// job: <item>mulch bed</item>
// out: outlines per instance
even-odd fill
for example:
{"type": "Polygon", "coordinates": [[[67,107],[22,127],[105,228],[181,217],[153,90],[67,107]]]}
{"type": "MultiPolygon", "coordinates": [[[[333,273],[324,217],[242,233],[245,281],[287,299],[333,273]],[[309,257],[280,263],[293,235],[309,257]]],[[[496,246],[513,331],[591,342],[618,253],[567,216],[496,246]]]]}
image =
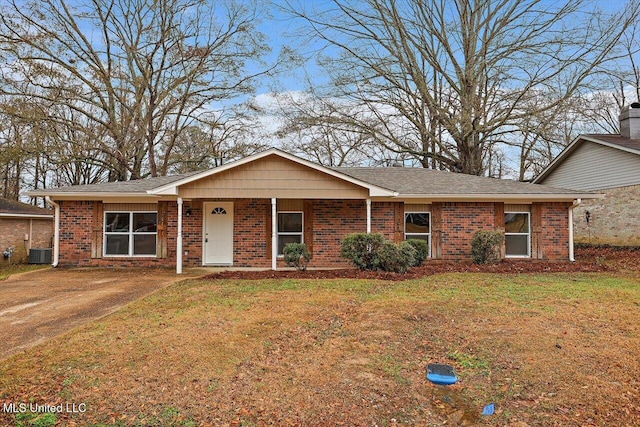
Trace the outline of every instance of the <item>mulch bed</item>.
{"type": "Polygon", "coordinates": [[[355,269],[318,270],[296,271],[274,271],[270,270],[260,271],[227,271],[206,275],[205,279],[233,279],[252,280],[275,279],[338,279],[345,278],[399,281],[419,278],[436,274],[459,272],[503,273],[542,273],[565,272],[596,272],[630,270],[640,270],[640,248],[625,248],[605,246],[587,246],[576,248],[575,253],[576,262],[551,262],[536,260],[504,260],[496,264],[484,265],[477,265],[469,262],[429,261],[422,266],[410,269],[407,273],[402,274],[377,271],[362,271],[355,269]]]}

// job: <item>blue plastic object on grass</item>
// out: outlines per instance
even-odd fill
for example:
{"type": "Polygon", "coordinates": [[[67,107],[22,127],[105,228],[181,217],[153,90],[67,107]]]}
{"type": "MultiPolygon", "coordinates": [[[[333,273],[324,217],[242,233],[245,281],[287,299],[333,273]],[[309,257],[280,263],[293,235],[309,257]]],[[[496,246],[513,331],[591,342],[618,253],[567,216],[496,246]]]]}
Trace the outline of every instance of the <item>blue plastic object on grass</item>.
{"type": "Polygon", "coordinates": [[[494,404],[492,403],[487,405],[483,408],[482,415],[490,415],[494,414],[494,404]]]}
{"type": "Polygon", "coordinates": [[[452,366],[444,364],[428,364],[427,367],[427,371],[426,378],[433,383],[439,385],[450,385],[455,383],[457,379],[452,366]]]}

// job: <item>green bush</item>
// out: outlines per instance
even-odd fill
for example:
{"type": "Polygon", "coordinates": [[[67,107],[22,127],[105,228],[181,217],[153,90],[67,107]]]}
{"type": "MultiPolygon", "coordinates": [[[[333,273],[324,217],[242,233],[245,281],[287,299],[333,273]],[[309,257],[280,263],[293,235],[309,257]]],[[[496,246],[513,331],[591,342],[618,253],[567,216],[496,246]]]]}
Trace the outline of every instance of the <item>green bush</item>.
{"type": "Polygon", "coordinates": [[[287,243],[283,249],[283,255],[285,263],[289,266],[293,266],[298,270],[302,271],[306,270],[306,268],[311,258],[310,252],[305,244],[299,243],[287,243]]]}
{"type": "Polygon", "coordinates": [[[414,256],[415,261],[412,266],[421,266],[428,256],[429,250],[428,240],[416,239],[409,239],[402,243],[410,244],[414,248],[416,252],[414,256]]]}
{"type": "Polygon", "coordinates": [[[378,268],[380,261],[377,253],[384,242],[384,237],[380,234],[353,233],[344,237],[341,243],[341,257],[348,259],[353,265],[362,270],[374,270],[378,268]]]}
{"type": "Polygon", "coordinates": [[[380,264],[380,268],[385,271],[401,273],[405,273],[415,262],[415,257],[416,251],[411,245],[403,242],[400,246],[386,240],[378,250],[378,256],[380,264]]]}
{"type": "Polygon", "coordinates": [[[503,234],[498,231],[482,230],[474,233],[471,244],[472,248],[472,258],[474,263],[479,264],[483,264],[494,263],[500,259],[500,249],[503,239],[503,234]]]}

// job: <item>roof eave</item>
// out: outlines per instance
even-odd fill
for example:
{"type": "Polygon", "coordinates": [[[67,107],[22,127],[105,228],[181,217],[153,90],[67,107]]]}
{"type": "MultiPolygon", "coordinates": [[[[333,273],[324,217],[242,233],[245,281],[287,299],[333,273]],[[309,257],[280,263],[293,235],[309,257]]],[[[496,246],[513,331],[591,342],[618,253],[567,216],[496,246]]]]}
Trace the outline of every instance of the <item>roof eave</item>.
{"type": "Polygon", "coordinates": [[[26,192],[26,195],[33,197],[50,197],[62,200],[73,200],[77,199],[92,200],[101,200],[107,198],[141,198],[157,200],[160,196],[148,194],[148,192],[66,192],[44,191],[39,191],[35,190],[33,191],[26,192]]]}
{"type": "Polygon", "coordinates": [[[499,194],[489,193],[487,194],[400,194],[397,198],[410,199],[427,199],[435,201],[486,201],[490,202],[503,201],[571,201],[579,199],[602,199],[606,195],[597,193],[582,193],[542,194],[525,194],[503,193],[499,194]]]}

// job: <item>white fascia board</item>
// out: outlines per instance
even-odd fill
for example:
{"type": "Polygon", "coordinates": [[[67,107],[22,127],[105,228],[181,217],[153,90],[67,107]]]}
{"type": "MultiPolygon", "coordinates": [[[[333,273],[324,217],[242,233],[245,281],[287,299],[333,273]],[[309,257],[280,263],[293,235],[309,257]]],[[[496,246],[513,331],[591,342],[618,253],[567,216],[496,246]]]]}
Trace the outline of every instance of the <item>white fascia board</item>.
{"type": "Polygon", "coordinates": [[[545,201],[549,202],[556,201],[572,201],[578,199],[602,199],[606,195],[598,193],[570,193],[566,194],[400,194],[397,199],[408,201],[416,200],[444,202],[451,201],[463,201],[467,202],[472,201],[500,202],[502,201],[511,203],[520,202],[524,203],[531,202],[545,201]]]}
{"type": "Polygon", "coordinates": [[[391,190],[376,186],[341,173],[290,154],[276,148],[272,148],[267,150],[224,165],[196,174],[175,182],[147,191],[148,194],[163,195],[178,195],[178,187],[249,163],[271,155],[275,155],[334,177],[361,187],[368,189],[371,197],[378,196],[388,196],[393,197],[396,193],[391,190]]]}
{"type": "Polygon", "coordinates": [[[11,218],[44,219],[53,219],[53,213],[51,214],[30,214],[10,213],[0,213],[0,218],[11,218]]]}
{"type": "Polygon", "coordinates": [[[119,199],[125,198],[128,199],[149,199],[154,201],[158,199],[158,196],[148,194],[145,192],[73,192],[37,191],[30,191],[24,194],[34,197],[44,197],[48,196],[56,200],[105,200],[118,198],[119,199]]]}
{"type": "Polygon", "coordinates": [[[592,142],[605,146],[612,148],[617,149],[621,151],[628,152],[633,154],[640,155],[640,151],[629,147],[625,147],[617,144],[591,137],[584,136],[583,139],[592,142]]]}

